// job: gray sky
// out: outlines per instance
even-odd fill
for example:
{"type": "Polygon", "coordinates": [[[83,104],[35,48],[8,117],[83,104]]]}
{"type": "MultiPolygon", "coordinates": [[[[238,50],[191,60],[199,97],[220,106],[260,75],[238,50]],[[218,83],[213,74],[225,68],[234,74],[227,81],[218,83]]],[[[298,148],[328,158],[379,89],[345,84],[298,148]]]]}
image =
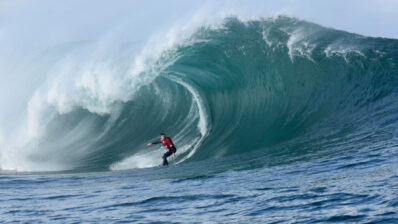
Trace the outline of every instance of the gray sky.
{"type": "Polygon", "coordinates": [[[72,29],[85,35],[97,29],[105,30],[111,26],[131,20],[139,20],[146,19],[141,23],[161,23],[165,20],[170,20],[185,16],[203,7],[213,10],[212,12],[231,12],[247,16],[261,16],[266,17],[278,13],[288,14],[327,26],[366,35],[398,38],[398,0],[392,0],[264,0],[195,0],[191,1],[181,0],[147,0],[133,1],[121,0],[117,1],[89,0],[82,1],[78,0],[59,1],[45,0],[0,0],[0,28],[5,26],[16,25],[26,29],[33,28],[37,25],[56,31],[72,29]],[[23,24],[32,25],[34,26],[23,26],[23,24]]]}

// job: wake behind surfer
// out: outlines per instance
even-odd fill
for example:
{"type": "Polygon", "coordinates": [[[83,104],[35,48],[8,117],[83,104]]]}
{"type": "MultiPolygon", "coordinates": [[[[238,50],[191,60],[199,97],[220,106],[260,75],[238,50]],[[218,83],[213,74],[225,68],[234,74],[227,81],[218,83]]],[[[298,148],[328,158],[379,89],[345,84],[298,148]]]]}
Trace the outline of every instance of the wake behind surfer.
{"type": "Polygon", "coordinates": [[[175,154],[177,150],[172,141],[170,137],[166,136],[163,132],[160,137],[160,141],[157,141],[152,143],[148,143],[148,146],[150,146],[154,144],[163,144],[168,150],[163,156],[163,166],[168,165],[167,157],[168,157],[171,155],[173,155],[174,159],[176,156],[175,154]]]}

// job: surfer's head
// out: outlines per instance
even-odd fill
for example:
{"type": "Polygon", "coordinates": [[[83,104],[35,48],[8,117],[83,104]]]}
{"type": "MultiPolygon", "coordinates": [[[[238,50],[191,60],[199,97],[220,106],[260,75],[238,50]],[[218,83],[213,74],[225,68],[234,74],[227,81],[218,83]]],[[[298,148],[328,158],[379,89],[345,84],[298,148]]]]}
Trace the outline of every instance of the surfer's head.
{"type": "Polygon", "coordinates": [[[163,133],[162,132],[160,137],[162,141],[163,140],[165,139],[165,134],[163,133]]]}

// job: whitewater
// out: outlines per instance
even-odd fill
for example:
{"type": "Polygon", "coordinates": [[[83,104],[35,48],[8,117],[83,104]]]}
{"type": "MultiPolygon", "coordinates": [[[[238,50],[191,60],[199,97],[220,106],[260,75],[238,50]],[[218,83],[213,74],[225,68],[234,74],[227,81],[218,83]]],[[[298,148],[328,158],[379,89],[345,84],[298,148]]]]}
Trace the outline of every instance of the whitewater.
{"type": "MultiPolygon", "coordinates": [[[[290,16],[280,15],[271,17],[243,19],[238,16],[227,16],[205,21],[199,19],[169,27],[165,33],[153,35],[143,41],[117,41],[119,37],[114,33],[97,40],[83,40],[57,44],[39,51],[22,66],[9,72],[21,76],[22,83],[16,99],[2,93],[0,116],[0,220],[9,223],[70,223],[91,222],[117,223],[126,222],[151,223],[323,223],[327,222],[374,223],[398,223],[398,131],[398,39],[369,37],[326,27],[290,16]],[[157,139],[162,131],[172,138],[177,147],[177,159],[171,159],[170,167],[160,167],[164,149],[159,146],[148,148],[146,144],[157,139]]],[[[10,85],[8,91],[15,91],[10,85]]]]}

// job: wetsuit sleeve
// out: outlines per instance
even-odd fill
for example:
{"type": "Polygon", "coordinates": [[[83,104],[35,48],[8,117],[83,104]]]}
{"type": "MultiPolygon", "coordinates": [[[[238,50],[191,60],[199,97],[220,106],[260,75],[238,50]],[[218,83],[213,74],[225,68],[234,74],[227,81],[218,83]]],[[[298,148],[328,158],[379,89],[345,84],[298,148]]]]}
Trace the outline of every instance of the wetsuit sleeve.
{"type": "Polygon", "coordinates": [[[152,142],[152,144],[160,144],[162,142],[159,141],[155,141],[157,142],[152,142]]]}

